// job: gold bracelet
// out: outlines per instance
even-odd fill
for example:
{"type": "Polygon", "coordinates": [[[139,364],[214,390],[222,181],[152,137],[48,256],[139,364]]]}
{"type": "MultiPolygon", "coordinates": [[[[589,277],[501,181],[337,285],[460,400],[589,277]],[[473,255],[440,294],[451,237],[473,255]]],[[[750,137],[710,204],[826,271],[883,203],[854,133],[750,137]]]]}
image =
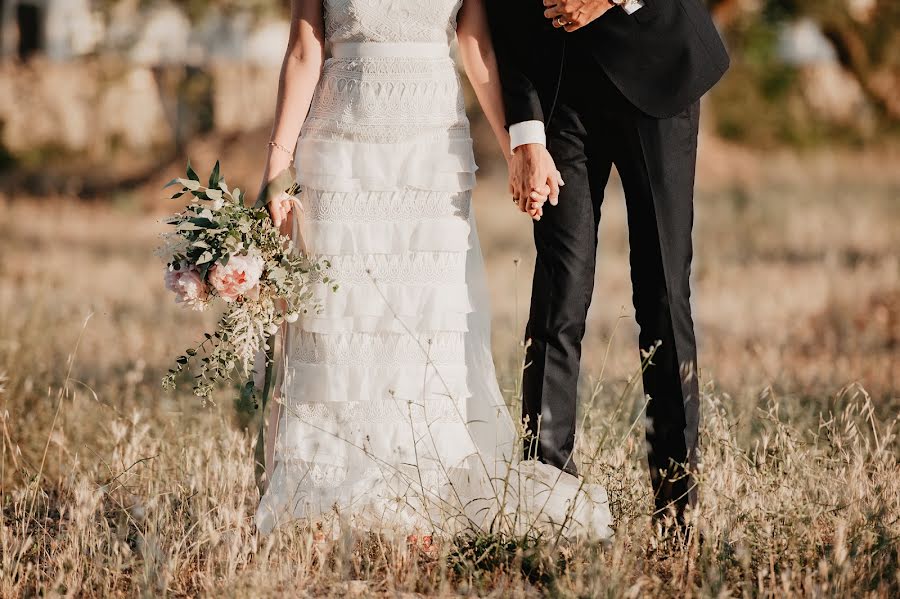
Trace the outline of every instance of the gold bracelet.
{"type": "Polygon", "coordinates": [[[287,154],[293,157],[293,152],[280,144],[271,140],[268,142],[268,146],[278,149],[287,154]]]}

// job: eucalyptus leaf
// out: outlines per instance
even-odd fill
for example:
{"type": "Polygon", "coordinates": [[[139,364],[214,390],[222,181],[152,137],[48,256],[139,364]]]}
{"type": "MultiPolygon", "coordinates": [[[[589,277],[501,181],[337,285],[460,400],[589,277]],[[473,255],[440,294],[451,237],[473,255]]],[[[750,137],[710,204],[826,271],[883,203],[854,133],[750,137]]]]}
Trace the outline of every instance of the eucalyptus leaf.
{"type": "Polygon", "coordinates": [[[208,218],[204,217],[196,217],[189,219],[189,223],[190,222],[200,228],[204,228],[211,229],[219,227],[218,223],[213,221],[208,218]]]}
{"type": "Polygon", "coordinates": [[[188,160],[186,170],[187,177],[192,180],[198,182],[198,186],[200,181],[199,177],[192,167],[189,158],[188,160]]]}
{"type": "Polygon", "coordinates": [[[220,164],[218,160],[217,160],[211,173],[209,179],[208,185],[211,189],[217,187],[220,177],[220,164]]]}

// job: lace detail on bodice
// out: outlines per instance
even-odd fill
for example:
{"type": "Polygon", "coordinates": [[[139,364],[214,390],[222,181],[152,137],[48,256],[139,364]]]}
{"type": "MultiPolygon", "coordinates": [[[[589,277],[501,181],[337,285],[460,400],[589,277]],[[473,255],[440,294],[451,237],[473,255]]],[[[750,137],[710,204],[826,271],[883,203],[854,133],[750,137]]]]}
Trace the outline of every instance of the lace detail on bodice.
{"type": "Polygon", "coordinates": [[[303,129],[303,138],[342,139],[370,143],[398,143],[403,141],[470,137],[458,75],[449,56],[445,58],[394,57],[388,58],[332,58],[327,61],[303,129]]]}
{"type": "Polygon", "coordinates": [[[462,0],[325,0],[326,37],[334,45],[395,45],[394,55],[377,57],[365,53],[335,56],[326,61],[301,135],[300,144],[314,140],[334,140],[373,144],[395,144],[445,141],[451,139],[468,141],[470,134],[459,77],[449,51],[449,42],[455,34],[456,16],[462,0]],[[437,46],[437,52],[424,54],[415,46],[437,46]]]}
{"type": "Polygon", "coordinates": [[[329,42],[448,42],[456,26],[456,16],[463,0],[325,0],[325,16],[326,36],[329,42]]]}

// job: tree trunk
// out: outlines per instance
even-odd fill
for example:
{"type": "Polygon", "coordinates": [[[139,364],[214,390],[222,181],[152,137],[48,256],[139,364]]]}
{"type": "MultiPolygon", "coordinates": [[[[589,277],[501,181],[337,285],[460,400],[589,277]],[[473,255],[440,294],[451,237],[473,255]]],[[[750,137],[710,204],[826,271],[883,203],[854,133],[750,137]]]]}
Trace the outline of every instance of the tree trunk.
{"type": "Polygon", "coordinates": [[[898,75],[889,65],[879,69],[873,69],[865,41],[852,26],[835,20],[821,22],[820,26],[824,34],[834,47],[841,65],[848,70],[859,83],[863,92],[877,110],[892,120],[900,120],[900,90],[897,89],[898,75]]]}

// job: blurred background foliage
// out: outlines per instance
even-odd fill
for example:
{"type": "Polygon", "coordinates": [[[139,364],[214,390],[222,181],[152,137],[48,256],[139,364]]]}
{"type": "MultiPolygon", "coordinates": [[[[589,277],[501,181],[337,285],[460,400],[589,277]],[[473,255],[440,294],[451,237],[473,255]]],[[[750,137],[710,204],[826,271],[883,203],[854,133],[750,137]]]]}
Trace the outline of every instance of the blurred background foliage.
{"type": "MultiPolygon", "coordinates": [[[[448,570],[431,560],[423,570],[406,553],[324,561],[307,536],[296,534],[263,548],[250,528],[255,498],[247,417],[234,411],[235,389],[222,389],[215,406],[202,406],[192,395],[164,393],[159,383],[174,355],[214,325],[217,313],[196,314],[175,304],[162,284],[163,264],[154,254],[166,215],[179,206],[160,189],[190,161],[204,173],[219,159],[231,188],[255,189],[265,157],[288,27],[288,0],[0,0],[0,492],[4,507],[0,538],[0,597],[62,595],[284,596],[286,587],[317,596],[391,596],[482,592],[472,581],[447,588],[448,570]]],[[[596,553],[567,548],[554,587],[534,585],[532,558],[515,549],[515,567],[479,559],[486,591],[496,596],[636,596],[896,597],[898,586],[897,418],[900,413],[900,116],[900,0],[708,0],[732,55],[732,69],[705,100],[698,161],[692,292],[704,402],[704,542],[698,553],[670,554],[652,544],[641,413],[646,402],[639,379],[629,266],[630,239],[622,184],[613,176],[604,198],[594,295],[582,353],[580,452],[603,456],[587,473],[609,487],[619,525],[615,547],[596,553]]],[[[519,402],[524,328],[535,253],[529,219],[510,210],[504,163],[470,92],[467,96],[480,171],[473,201],[488,271],[495,365],[509,405],[519,402]]]]}
{"type": "MultiPolygon", "coordinates": [[[[290,6],[288,0],[4,0],[0,2],[0,172],[5,173],[0,190],[59,191],[91,196],[93,190],[152,178],[188,152],[187,142],[203,138],[221,146],[246,135],[266,136],[273,110],[278,71],[288,33],[290,6]]],[[[732,68],[706,101],[704,134],[757,153],[779,148],[802,152],[824,148],[855,149],[897,144],[900,125],[900,3],[896,0],[708,0],[708,5],[731,52],[732,68]]],[[[488,136],[474,102],[470,103],[477,141],[488,136]]]]}
{"type": "Polygon", "coordinates": [[[894,0],[711,0],[709,5],[731,50],[733,67],[725,79],[712,95],[716,116],[717,132],[724,137],[753,145],[769,146],[780,143],[805,147],[831,143],[857,144],[872,141],[882,135],[897,135],[900,118],[900,37],[897,32],[900,21],[900,4],[894,0]]]}

